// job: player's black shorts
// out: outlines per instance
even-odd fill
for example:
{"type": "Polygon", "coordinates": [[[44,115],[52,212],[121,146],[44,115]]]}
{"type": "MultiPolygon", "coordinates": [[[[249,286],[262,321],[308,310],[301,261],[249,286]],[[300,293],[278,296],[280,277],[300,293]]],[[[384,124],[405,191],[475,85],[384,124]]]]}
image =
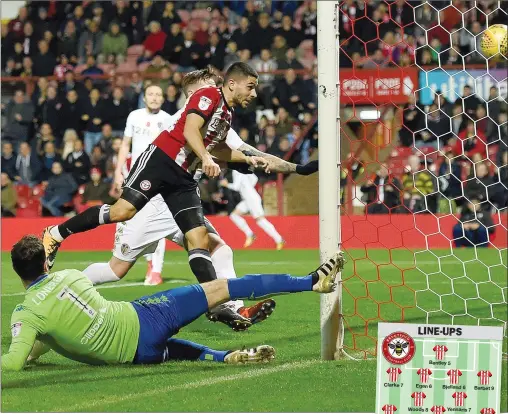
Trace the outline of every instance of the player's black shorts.
{"type": "Polygon", "coordinates": [[[181,168],[178,164],[159,148],[151,144],[139,157],[136,161],[124,183],[123,188],[122,198],[134,205],[139,212],[151,198],[160,193],[164,199],[177,224],[184,234],[193,228],[204,225],[204,220],[200,197],[197,183],[189,173],[181,168]]]}

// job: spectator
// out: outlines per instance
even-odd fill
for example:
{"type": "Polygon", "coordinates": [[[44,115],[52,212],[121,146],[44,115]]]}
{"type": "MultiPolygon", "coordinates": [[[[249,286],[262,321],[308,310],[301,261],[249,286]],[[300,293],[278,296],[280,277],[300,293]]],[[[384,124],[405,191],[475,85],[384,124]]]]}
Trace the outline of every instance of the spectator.
{"type": "Polygon", "coordinates": [[[79,33],[82,33],[86,28],[85,20],[84,15],[84,10],[82,5],[79,4],[78,3],[74,9],[72,19],[68,20],[73,22],[75,26],[75,30],[79,33]]]}
{"type": "Polygon", "coordinates": [[[92,153],[90,158],[91,166],[94,168],[98,168],[101,172],[106,170],[106,156],[103,151],[101,145],[97,145],[93,148],[92,153]]]}
{"type": "Polygon", "coordinates": [[[287,137],[280,137],[275,145],[272,144],[268,150],[269,154],[276,156],[283,159],[289,151],[291,147],[290,143],[287,137]]]}
{"type": "Polygon", "coordinates": [[[437,104],[432,104],[427,115],[427,130],[422,133],[423,142],[417,142],[417,146],[424,145],[429,145],[437,148],[438,146],[441,148],[447,145],[447,140],[451,131],[450,130],[450,124],[449,117],[440,109],[439,109],[437,104]],[[430,136],[425,134],[430,132],[430,136]]]}
{"type": "Polygon", "coordinates": [[[460,103],[456,103],[453,105],[452,114],[452,118],[451,131],[454,136],[458,136],[462,130],[463,131],[465,129],[467,124],[464,118],[466,118],[465,117],[462,110],[462,104],[460,103]]]}
{"type": "Polygon", "coordinates": [[[304,110],[309,102],[303,81],[299,78],[297,76],[294,70],[291,69],[286,71],[284,79],[279,81],[276,86],[272,102],[275,107],[279,107],[281,106],[287,110],[293,117],[297,118],[300,112],[304,110]]]}
{"type": "Polygon", "coordinates": [[[292,131],[292,128],[295,121],[295,118],[292,117],[284,107],[279,107],[277,111],[275,127],[277,136],[285,136],[292,131]]]}
{"type": "Polygon", "coordinates": [[[183,47],[184,43],[184,38],[182,33],[180,24],[176,23],[171,25],[171,31],[170,36],[167,36],[164,45],[162,54],[168,61],[175,64],[179,62],[180,58],[181,51],[183,47]]]}
{"type": "Polygon", "coordinates": [[[107,167],[106,172],[107,177],[111,180],[113,179],[116,167],[118,160],[118,156],[120,149],[122,145],[122,138],[114,138],[113,141],[111,148],[112,152],[111,153],[108,157],[106,163],[107,167]]]}
{"type": "Polygon", "coordinates": [[[439,213],[446,213],[455,212],[456,207],[462,205],[462,201],[460,198],[462,195],[462,183],[461,179],[462,175],[462,167],[460,163],[454,155],[451,147],[446,147],[444,151],[445,153],[445,158],[439,167],[438,174],[438,189],[441,199],[439,202],[439,213]],[[450,209],[450,202],[451,204],[451,212],[450,209]]]}
{"type": "Polygon", "coordinates": [[[103,120],[102,118],[105,114],[103,101],[100,98],[100,94],[98,89],[93,89],[90,93],[88,102],[85,104],[81,118],[85,122],[84,135],[84,144],[86,153],[90,154],[94,146],[97,145],[101,138],[101,131],[103,120]]]}
{"type": "Polygon", "coordinates": [[[73,129],[67,129],[64,134],[63,136],[63,140],[62,159],[65,160],[67,159],[68,155],[74,151],[74,145],[75,141],[79,139],[77,134],[75,130],[73,129]]]}
{"type": "MultiPolygon", "coordinates": [[[[225,42],[229,42],[231,38],[232,34],[231,34],[229,26],[226,19],[220,19],[219,24],[217,28],[217,34],[218,32],[220,38],[225,42]]],[[[226,9],[227,8],[223,9],[226,10],[226,9]]]]}
{"type": "Polygon", "coordinates": [[[10,178],[7,173],[1,172],[1,217],[16,217],[17,194],[12,182],[10,178]]]}
{"type": "Polygon", "coordinates": [[[171,28],[173,24],[181,24],[181,19],[175,11],[174,2],[172,1],[167,1],[165,4],[164,13],[163,11],[161,22],[162,30],[166,33],[170,32],[171,28]]]}
{"type": "Polygon", "coordinates": [[[121,33],[119,24],[116,22],[112,22],[109,27],[109,32],[104,35],[103,42],[102,53],[100,54],[98,59],[100,63],[105,63],[103,62],[120,64],[124,62],[129,44],[128,39],[125,33],[121,33]]]}
{"type": "Polygon", "coordinates": [[[58,34],[58,47],[57,45],[58,55],[60,56],[64,55],[74,64],[78,63],[77,54],[79,43],[78,34],[76,30],[76,26],[74,20],[70,20],[66,23],[64,32],[58,34]]]}
{"type": "Polygon", "coordinates": [[[282,24],[281,28],[277,30],[276,34],[284,38],[287,42],[287,47],[296,49],[304,39],[304,37],[301,30],[295,27],[294,27],[292,18],[288,15],[284,15],[282,19],[282,24]]]}
{"type": "Polygon", "coordinates": [[[21,70],[16,69],[16,63],[13,57],[8,57],[7,61],[5,65],[2,69],[1,74],[2,77],[9,77],[11,76],[16,77],[20,75],[21,74],[21,70]]]}
{"type": "Polygon", "coordinates": [[[281,70],[293,69],[296,70],[303,70],[304,68],[300,61],[296,58],[296,54],[295,49],[291,48],[290,48],[286,51],[285,58],[283,59],[278,61],[277,64],[277,68],[281,70]]]}
{"type": "Polygon", "coordinates": [[[61,133],[65,132],[68,129],[73,129],[77,128],[80,132],[82,130],[81,126],[82,122],[83,109],[81,104],[78,100],[78,94],[76,90],[72,89],[67,92],[66,96],[66,100],[62,103],[60,122],[61,133]]]}
{"type": "Polygon", "coordinates": [[[74,143],[74,147],[73,152],[69,154],[65,160],[65,170],[71,173],[78,185],[84,184],[89,181],[89,173],[91,165],[89,157],[87,153],[83,151],[83,142],[77,138],[74,143]]]}
{"type": "Polygon", "coordinates": [[[102,2],[96,2],[92,4],[92,17],[91,21],[93,21],[98,25],[100,30],[104,33],[108,30],[109,24],[107,20],[104,16],[104,10],[102,6],[102,2]]]}
{"type": "Polygon", "coordinates": [[[42,206],[50,212],[52,216],[58,217],[59,216],[63,216],[62,207],[72,200],[73,195],[76,191],[78,187],[72,175],[64,171],[60,162],[54,162],[51,170],[52,176],[48,179],[48,183],[44,195],[41,199],[42,206]]]}
{"type": "Polygon", "coordinates": [[[42,177],[41,175],[42,180],[46,180],[51,176],[52,167],[55,162],[62,163],[62,158],[56,153],[55,144],[49,140],[44,146],[42,155],[41,159],[43,166],[42,177]]]}
{"type": "Polygon", "coordinates": [[[224,63],[226,51],[225,42],[222,40],[217,32],[213,32],[210,36],[209,44],[205,46],[204,51],[204,56],[206,63],[221,71],[224,69],[224,63]]]}
{"type": "Polygon", "coordinates": [[[114,201],[109,194],[110,190],[110,185],[102,180],[102,173],[100,169],[96,168],[92,168],[90,172],[91,181],[86,184],[84,190],[82,198],[82,203],[88,205],[89,207],[95,205],[101,205],[106,203],[110,203],[114,202],[114,201]]]}
{"type": "Polygon", "coordinates": [[[74,70],[74,66],[69,63],[69,60],[66,55],[60,55],[59,62],[55,67],[53,73],[54,76],[56,76],[58,81],[60,81],[64,80],[66,72],[74,70]]]}
{"type": "Polygon", "coordinates": [[[425,160],[423,160],[423,170],[421,166],[420,158],[416,155],[411,155],[408,159],[409,167],[409,171],[404,175],[402,184],[403,186],[404,194],[403,192],[404,204],[408,210],[415,213],[427,210],[427,204],[426,200],[428,196],[434,192],[434,186],[432,178],[428,171],[425,168],[425,160]]]}
{"type": "MultiPolygon", "coordinates": [[[[115,9],[113,13],[114,17],[112,19],[118,23],[120,27],[120,31],[129,35],[133,34],[132,33],[132,21],[134,16],[132,16],[132,9],[128,6],[124,0],[117,0],[115,3],[115,9]]],[[[129,38],[129,43],[133,44],[132,39],[133,38],[129,38]]]]}
{"type": "Polygon", "coordinates": [[[79,94],[82,94],[83,90],[83,88],[82,84],[81,84],[75,80],[75,74],[73,71],[69,71],[64,74],[64,78],[65,80],[64,82],[60,84],[60,90],[61,94],[65,97],[70,90],[75,90],[79,98],[79,94]]]}
{"type": "Polygon", "coordinates": [[[23,31],[24,25],[28,20],[28,12],[27,7],[21,7],[18,12],[18,16],[10,21],[8,24],[8,28],[9,32],[13,33],[14,38],[20,41],[23,37],[23,31]]]}
{"type": "Polygon", "coordinates": [[[268,13],[264,12],[259,14],[257,21],[257,25],[253,29],[253,35],[256,39],[256,43],[251,46],[251,50],[254,55],[258,54],[261,50],[266,49],[270,49],[275,35],[275,30],[271,27],[270,22],[270,17],[268,13]]]}
{"type": "Polygon", "coordinates": [[[91,20],[88,25],[88,29],[82,33],[79,39],[78,52],[78,59],[80,64],[84,63],[88,55],[98,56],[102,50],[103,40],[103,32],[100,30],[98,25],[95,21],[91,20]]]}
{"type": "Polygon", "coordinates": [[[453,230],[453,238],[456,247],[488,247],[489,243],[489,235],[494,233],[493,221],[490,213],[481,209],[479,201],[477,199],[473,199],[468,202],[463,210],[459,219],[460,222],[454,225],[453,230]]]}
{"type": "Polygon", "coordinates": [[[270,151],[273,146],[274,150],[278,145],[278,139],[277,137],[282,135],[278,135],[275,126],[268,124],[264,130],[260,132],[260,136],[257,148],[263,152],[270,151]]]}
{"type": "Polygon", "coordinates": [[[486,163],[480,162],[475,164],[473,169],[465,184],[464,195],[469,200],[476,199],[480,202],[491,201],[492,191],[494,181],[492,176],[486,163]]]}
{"type": "Polygon", "coordinates": [[[169,67],[167,63],[162,57],[160,54],[156,54],[151,61],[150,65],[146,68],[145,73],[150,74],[159,74],[161,73],[163,69],[169,69],[169,67]]]}
{"type": "Polygon", "coordinates": [[[148,50],[153,55],[163,50],[167,36],[162,30],[161,32],[161,27],[160,23],[156,21],[152,21],[149,25],[149,29],[150,33],[146,38],[143,44],[146,50],[148,50]]]}
{"type": "Polygon", "coordinates": [[[466,125],[466,129],[461,132],[453,147],[455,155],[465,155],[472,159],[474,154],[479,154],[482,160],[487,157],[486,150],[486,138],[481,131],[475,131],[475,124],[473,120],[468,120],[466,125]]]}
{"type": "Polygon", "coordinates": [[[123,89],[119,87],[115,87],[112,93],[110,98],[105,102],[104,107],[104,112],[106,121],[110,124],[113,131],[113,135],[118,136],[122,136],[126,120],[130,112],[130,106],[128,102],[124,98],[123,93],[123,89]]]}
{"type": "Polygon", "coordinates": [[[48,17],[48,10],[44,7],[38,7],[38,14],[35,20],[35,30],[36,38],[40,39],[43,38],[46,32],[56,32],[56,26],[54,22],[48,17]]]}
{"type": "Polygon", "coordinates": [[[31,77],[35,76],[33,72],[33,61],[31,57],[27,56],[23,57],[22,70],[20,74],[21,77],[31,77]]]}
{"type": "Polygon", "coordinates": [[[60,119],[61,115],[60,110],[62,106],[57,97],[57,89],[53,86],[48,86],[47,92],[47,96],[41,101],[40,98],[36,107],[34,116],[38,125],[46,123],[51,127],[52,131],[58,133],[59,129],[60,119]]]}
{"type": "Polygon", "coordinates": [[[504,106],[506,110],[506,103],[501,100],[499,94],[498,88],[496,86],[492,86],[489,91],[488,103],[487,104],[488,112],[489,116],[495,123],[500,124],[499,120],[499,116],[504,106]]]}
{"type": "Polygon", "coordinates": [[[301,24],[303,33],[306,39],[313,41],[313,49],[314,55],[317,55],[317,0],[313,0],[308,3],[305,6],[301,24]]]}
{"type": "Polygon", "coordinates": [[[40,176],[43,167],[37,155],[32,152],[30,145],[26,142],[22,142],[19,147],[19,154],[16,159],[16,165],[15,180],[18,184],[27,185],[32,187],[40,182],[40,176]]]}
{"type": "Polygon", "coordinates": [[[256,9],[256,8],[255,4],[253,0],[247,0],[245,4],[245,10],[243,14],[243,18],[246,18],[249,22],[250,23],[255,23],[258,17],[259,12],[256,9]]]}
{"type": "Polygon", "coordinates": [[[274,38],[273,44],[271,50],[272,55],[275,60],[278,61],[283,60],[286,54],[288,48],[286,40],[282,36],[278,35],[277,34],[274,38]]]}
{"type": "Polygon", "coordinates": [[[370,179],[361,187],[361,191],[366,195],[365,200],[362,196],[362,201],[366,201],[368,204],[366,210],[367,214],[378,214],[395,213],[399,212],[401,204],[401,199],[402,187],[398,179],[390,175],[386,164],[381,164],[374,179],[370,179]]]}
{"type": "Polygon", "coordinates": [[[55,143],[55,138],[52,130],[50,125],[45,123],[46,124],[42,124],[38,132],[35,137],[36,147],[36,151],[38,155],[42,155],[45,144],[49,142],[55,143]]]}
{"type": "Polygon", "coordinates": [[[103,152],[107,156],[111,155],[112,150],[111,146],[112,148],[113,139],[116,137],[123,137],[123,131],[120,131],[120,134],[114,135],[113,132],[111,125],[106,123],[102,126],[102,130],[101,139],[98,144],[101,148],[103,152]]]}
{"type": "Polygon", "coordinates": [[[465,84],[463,91],[463,98],[457,98],[456,103],[461,103],[463,107],[463,112],[471,117],[474,117],[477,108],[482,102],[475,95],[472,90],[471,86],[465,84]]]}
{"type": "Polygon", "coordinates": [[[15,62],[15,70],[21,73],[21,72],[23,68],[23,60],[25,56],[25,55],[23,51],[23,47],[22,43],[18,42],[14,44],[14,51],[12,55],[10,56],[15,62]]]}
{"type": "Polygon", "coordinates": [[[186,72],[194,70],[200,65],[202,50],[201,46],[194,41],[194,32],[188,28],[184,33],[184,40],[182,49],[180,53],[179,66],[178,70],[182,72],[186,72]]]}
{"type": "Polygon", "coordinates": [[[441,111],[449,117],[451,117],[453,113],[453,107],[454,105],[447,100],[444,94],[438,91],[436,91],[434,102],[441,111]]]}
{"type": "Polygon", "coordinates": [[[237,44],[238,50],[253,48],[255,50],[259,48],[258,44],[257,39],[255,39],[253,31],[251,29],[249,19],[243,16],[240,21],[239,27],[233,33],[231,37],[231,41],[233,41],[237,44]]]}
{"type": "Polygon", "coordinates": [[[20,89],[15,92],[13,99],[6,105],[5,116],[5,124],[3,129],[2,140],[6,140],[12,142],[16,151],[21,141],[29,139],[30,135],[30,131],[34,114],[34,109],[33,104],[25,99],[25,92],[20,89]]]}
{"type": "Polygon", "coordinates": [[[194,34],[194,39],[197,44],[202,48],[206,46],[208,44],[210,35],[209,30],[210,32],[210,25],[208,21],[206,20],[202,20],[199,28],[194,34]]]}
{"type": "Polygon", "coordinates": [[[413,146],[414,142],[420,139],[419,133],[416,137],[415,133],[423,127],[424,123],[423,119],[424,115],[417,105],[416,101],[416,97],[414,93],[410,93],[408,96],[408,103],[404,105],[402,116],[403,116],[402,125],[401,129],[399,131],[399,138],[401,145],[408,147],[413,146]]]}
{"type": "Polygon", "coordinates": [[[23,29],[24,37],[22,42],[23,46],[23,51],[24,55],[32,57],[36,54],[37,46],[37,39],[34,33],[33,26],[31,22],[25,22],[23,29]]]}
{"type": "Polygon", "coordinates": [[[487,140],[486,143],[490,143],[494,142],[498,139],[499,135],[498,127],[496,123],[492,119],[487,116],[487,111],[485,105],[482,104],[477,107],[475,119],[477,120],[476,125],[477,129],[485,135],[487,140]]]}
{"type": "Polygon", "coordinates": [[[180,108],[180,98],[182,94],[177,89],[174,84],[170,84],[166,90],[166,99],[161,108],[164,111],[170,114],[170,115],[174,115],[180,108]]]}
{"type": "Polygon", "coordinates": [[[7,174],[12,181],[16,175],[16,161],[17,157],[14,151],[12,143],[7,141],[3,141],[2,144],[1,168],[1,172],[7,174]]]}
{"type": "Polygon", "coordinates": [[[226,53],[224,63],[224,68],[227,69],[231,65],[234,63],[239,61],[237,45],[235,42],[231,41],[227,44],[226,51],[226,53]]]}
{"type": "Polygon", "coordinates": [[[99,75],[103,75],[104,71],[100,68],[97,66],[95,57],[92,55],[88,55],[86,59],[86,67],[81,73],[82,76],[99,75]]]}
{"type": "Polygon", "coordinates": [[[40,103],[42,103],[46,98],[47,94],[47,90],[49,86],[49,83],[46,77],[40,77],[37,81],[37,85],[31,97],[33,103],[35,107],[40,103]]]}
{"type": "Polygon", "coordinates": [[[274,86],[273,84],[275,76],[269,72],[277,71],[277,64],[274,59],[273,60],[269,49],[262,49],[259,59],[255,59],[252,64],[258,73],[260,73],[258,91],[259,89],[259,99],[265,108],[271,108],[271,98],[274,91],[274,86]],[[269,73],[262,73],[267,72],[269,73]]]}

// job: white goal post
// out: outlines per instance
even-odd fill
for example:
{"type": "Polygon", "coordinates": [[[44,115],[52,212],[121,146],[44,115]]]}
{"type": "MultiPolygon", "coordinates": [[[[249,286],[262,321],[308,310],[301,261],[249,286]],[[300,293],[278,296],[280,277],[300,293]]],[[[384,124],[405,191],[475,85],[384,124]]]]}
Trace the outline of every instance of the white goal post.
{"type": "MultiPolygon", "coordinates": [[[[318,99],[319,115],[318,119],[319,141],[319,227],[320,255],[321,261],[325,260],[340,248],[341,237],[340,232],[339,208],[340,176],[339,95],[338,90],[339,76],[338,59],[338,46],[339,42],[337,1],[317,1],[318,83],[318,99]]],[[[342,286],[339,273],[338,278],[338,289],[332,294],[322,295],[320,316],[321,322],[321,357],[326,360],[338,359],[342,353],[343,336],[344,330],[342,318],[342,286]]]]}

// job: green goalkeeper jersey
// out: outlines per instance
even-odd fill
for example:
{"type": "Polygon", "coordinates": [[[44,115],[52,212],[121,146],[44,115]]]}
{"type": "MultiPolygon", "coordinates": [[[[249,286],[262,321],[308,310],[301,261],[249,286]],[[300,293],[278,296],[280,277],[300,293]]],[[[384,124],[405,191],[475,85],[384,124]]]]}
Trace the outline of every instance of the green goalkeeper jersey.
{"type": "Polygon", "coordinates": [[[13,312],[11,321],[12,341],[8,353],[3,355],[1,364],[2,370],[18,370],[22,369],[31,351],[36,339],[41,341],[62,355],[71,359],[91,364],[107,364],[132,362],[136,352],[140,328],[138,316],[133,306],[127,302],[108,301],[100,295],[86,276],[78,270],[64,270],[43,277],[27,288],[24,302],[16,306],[13,312]]]}

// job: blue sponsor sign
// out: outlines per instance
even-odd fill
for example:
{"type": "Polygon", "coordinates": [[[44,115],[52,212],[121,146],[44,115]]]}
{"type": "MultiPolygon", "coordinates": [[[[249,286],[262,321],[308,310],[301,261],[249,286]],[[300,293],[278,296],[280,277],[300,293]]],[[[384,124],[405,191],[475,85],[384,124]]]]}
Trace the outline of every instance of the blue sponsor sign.
{"type": "Polygon", "coordinates": [[[462,97],[463,88],[466,84],[471,86],[477,95],[485,99],[489,97],[489,90],[491,86],[497,86],[500,92],[500,96],[506,100],[508,95],[507,88],[507,74],[506,69],[492,69],[488,71],[475,69],[466,71],[462,70],[445,70],[440,69],[429,71],[420,71],[419,76],[419,95],[421,103],[425,105],[431,104],[434,98],[436,92],[443,93],[449,101],[454,102],[457,98],[462,97]]]}

